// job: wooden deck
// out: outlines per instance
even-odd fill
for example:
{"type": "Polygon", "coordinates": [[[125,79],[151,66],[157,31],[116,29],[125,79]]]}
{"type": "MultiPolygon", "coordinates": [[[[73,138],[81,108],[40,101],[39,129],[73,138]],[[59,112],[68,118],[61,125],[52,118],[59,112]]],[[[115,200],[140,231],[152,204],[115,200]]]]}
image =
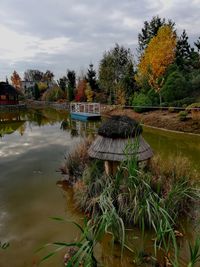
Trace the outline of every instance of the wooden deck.
{"type": "Polygon", "coordinates": [[[100,111],[100,104],[98,103],[83,103],[77,102],[79,103],[71,103],[70,106],[70,114],[72,119],[80,120],[84,121],[91,120],[98,120],[101,118],[100,111]]]}

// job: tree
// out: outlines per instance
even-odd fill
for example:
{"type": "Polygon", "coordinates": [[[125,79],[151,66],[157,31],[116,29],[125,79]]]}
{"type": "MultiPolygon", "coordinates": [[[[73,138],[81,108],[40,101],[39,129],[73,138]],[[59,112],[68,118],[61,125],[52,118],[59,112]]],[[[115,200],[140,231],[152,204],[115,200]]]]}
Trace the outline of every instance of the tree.
{"type": "Polygon", "coordinates": [[[52,81],[54,76],[53,72],[52,72],[49,70],[47,70],[43,75],[43,76],[42,80],[47,82],[47,84],[52,81]]]}
{"type": "Polygon", "coordinates": [[[200,36],[196,42],[194,42],[195,47],[196,47],[198,52],[200,52],[200,36]]]}
{"type": "Polygon", "coordinates": [[[33,95],[36,101],[37,100],[40,98],[40,91],[37,83],[35,83],[33,91],[33,95]]]}
{"type": "Polygon", "coordinates": [[[79,80],[76,90],[75,100],[78,102],[85,102],[87,100],[86,97],[85,93],[87,86],[87,81],[84,79],[80,80],[79,80]]]}
{"type": "Polygon", "coordinates": [[[85,93],[87,100],[87,102],[92,102],[93,100],[94,93],[89,83],[87,83],[85,93]]]}
{"type": "Polygon", "coordinates": [[[27,70],[24,74],[24,80],[27,81],[33,81],[38,82],[42,81],[43,77],[44,77],[44,73],[38,70],[28,69],[30,70],[27,70]]]}
{"type": "Polygon", "coordinates": [[[189,89],[188,83],[186,79],[183,74],[178,70],[175,71],[169,74],[164,85],[162,89],[162,95],[165,102],[171,102],[175,100],[183,99],[183,98],[187,97],[188,93],[188,87],[189,89]]]}
{"type": "Polygon", "coordinates": [[[159,16],[154,16],[150,22],[146,21],[144,22],[144,26],[141,31],[142,32],[138,34],[138,50],[139,56],[141,56],[147,47],[147,46],[152,38],[157,35],[158,32],[161,27],[164,26],[168,25],[169,26],[173,29],[175,25],[175,24],[172,20],[168,20],[167,23],[164,17],[162,20],[159,16]]]}
{"type": "Polygon", "coordinates": [[[161,88],[164,82],[164,75],[169,65],[174,62],[175,56],[176,40],[176,36],[171,26],[162,26],[159,30],[156,36],[151,39],[138,66],[138,72],[136,76],[138,83],[143,79],[147,79],[152,88],[159,94],[160,98],[160,104],[161,102],[161,88]]]}
{"type": "Polygon", "coordinates": [[[64,76],[57,81],[59,86],[63,92],[66,92],[67,86],[67,78],[68,77],[64,76]]]}
{"type": "Polygon", "coordinates": [[[68,101],[70,101],[74,100],[74,94],[76,86],[76,75],[75,71],[71,70],[67,70],[67,95],[68,101]]]}
{"type": "Polygon", "coordinates": [[[21,79],[18,73],[14,70],[14,71],[11,77],[12,84],[16,89],[21,90],[21,79]]]}
{"type": "MultiPolygon", "coordinates": [[[[116,44],[114,48],[107,52],[105,52],[99,66],[99,79],[100,89],[106,94],[109,101],[111,103],[115,102],[116,98],[116,93],[119,82],[121,86],[125,85],[125,83],[123,84],[127,78],[130,74],[130,66],[133,66],[133,55],[132,55],[130,50],[116,44]]],[[[132,79],[133,79],[133,75],[128,78],[132,79]]],[[[121,89],[126,90],[125,86],[121,89]]]]}
{"type": "Polygon", "coordinates": [[[96,76],[96,72],[93,68],[93,64],[91,64],[90,63],[89,68],[86,75],[86,79],[90,86],[92,90],[92,91],[97,92],[99,91],[99,88],[97,82],[96,76]]]}
{"type": "Polygon", "coordinates": [[[178,37],[176,48],[176,64],[182,69],[184,69],[189,62],[191,58],[192,52],[190,44],[188,42],[188,38],[187,34],[185,30],[183,30],[183,32],[179,38],[178,37]]]}

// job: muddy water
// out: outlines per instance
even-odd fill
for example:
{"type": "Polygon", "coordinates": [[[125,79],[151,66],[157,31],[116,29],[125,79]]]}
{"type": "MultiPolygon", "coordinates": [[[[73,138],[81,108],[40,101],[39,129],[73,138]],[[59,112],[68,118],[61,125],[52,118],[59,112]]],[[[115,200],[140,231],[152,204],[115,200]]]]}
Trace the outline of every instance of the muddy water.
{"type": "MultiPolygon", "coordinates": [[[[59,184],[60,176],[58,169],[61,164],[66,153],[86,135],[93,135],[97,126],[94,122],[88,123],[72,122],[68,119],[66,112],[60,112],[49,109],[44,110],[34,110],[21,114],[6,114],[2,115],[3,121],[0,122],[0,132],[1,136],[0,141],[0,241],[10,243],[10,247],[4,251],[0,249],[0,267],[27,267],[38,266],[39,259],[54,249],[53,247],[47,248],[43,251],[39,253],[34,252],[44,244],[56,241],[69,241],[76,240],[80,233],[69,223],[62,223],[54,221],[49,218],[57,216],[71,220],[82,221],[82,214],[76,211],[71,200],[71,190],[63,191],[59,184]]],[[[195,167],[199,168],[200,150],[200,137],[189,135],[176,134],[145,128],[144,134],[145,138],[152,146],[155,152],[161,152],[163,156],[170,155],[175,155],[181,153],[189,158],[195,167]]],[[[119,248],[115,247],[111,249],[110,239],[109,236],[97,247],[97,257],[106,266],[112,267],[116,266],[133,266],[133,257],[126,251],[122,262],[120,261],[119,248]]],[[[62,261],[64,252],[61,251],[58,255],[43,263],[41,266],[55,267],[64,266],[62,261]]],[[[129,234],[130,243],[134,243],[136,248],[143,247],[143,241],[135,239],[136,232],[129,234]]]]}

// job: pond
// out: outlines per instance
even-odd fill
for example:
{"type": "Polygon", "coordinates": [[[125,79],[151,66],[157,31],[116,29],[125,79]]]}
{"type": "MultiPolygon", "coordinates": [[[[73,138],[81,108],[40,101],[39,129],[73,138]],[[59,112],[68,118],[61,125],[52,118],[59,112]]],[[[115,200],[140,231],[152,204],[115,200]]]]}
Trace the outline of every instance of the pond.
{"type": "MultiPolygon", "coordinates": [[[[5,250],[0,250],[0,267],[27,267],[38,266],[39,259],[55,248],[47,248],[43,251],[36,253],[35,251],[45,244],[56,241],[72,241],[78,238],[79,233],[71,223],[63,223],[52,220],[51,217],[62,217],[69,220],[82,221],[83,215],[76,210],[71,200],[72,198],[70,190],[63,190],[60,186],[61,177],[59,170],[65,156],[81,139],[87,135],[93,135],[99,125],[93,122],[86,123],[70,121],[67,112],[49,109],[43,109],[29,110],[28,112],[18,113],[4,113],[0,114],[0,228],[0,242],[9,242],[10,246],[5,250]]],[[[153,148],[155,152],[161,153],[163,157],[176,155],[180,153],[190,159],[194,168],[200,169],[199,165],[200,151],[200,136],[173,133],[152,129],[144,127],[144,136],[153,148]]],[[[111,251],[109,237],[106,237],[102,244],[98,246],[97,253],[100,260],[106,266],[133,266],[131,257],[126,253],[122,262],[120,260],[119,249],[115,248],[111,251]]],[[[58,267],[63,265],[63,252],[41,264],[41,266],[58,267]]]]}

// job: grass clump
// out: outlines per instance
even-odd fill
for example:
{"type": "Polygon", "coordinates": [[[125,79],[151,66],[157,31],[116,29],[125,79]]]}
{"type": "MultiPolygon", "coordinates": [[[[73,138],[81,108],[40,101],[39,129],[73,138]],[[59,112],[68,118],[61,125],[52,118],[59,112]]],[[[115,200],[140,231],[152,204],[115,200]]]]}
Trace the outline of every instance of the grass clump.
{"type": "Polygon", "coordinates": [[[86,167],[90,160],[89,161],[88,149],[91,143],[91,141],[88,137],[88,139],[85,139],[85,141],[78,144],[74,150],[69,153],[65,159],[65,162],[63,166],[61,167],[60,168],[62,174],[65,175],[65,179],[66,179],[69,185],[72,185],[81,178],[84,171],[86,167]]]}

